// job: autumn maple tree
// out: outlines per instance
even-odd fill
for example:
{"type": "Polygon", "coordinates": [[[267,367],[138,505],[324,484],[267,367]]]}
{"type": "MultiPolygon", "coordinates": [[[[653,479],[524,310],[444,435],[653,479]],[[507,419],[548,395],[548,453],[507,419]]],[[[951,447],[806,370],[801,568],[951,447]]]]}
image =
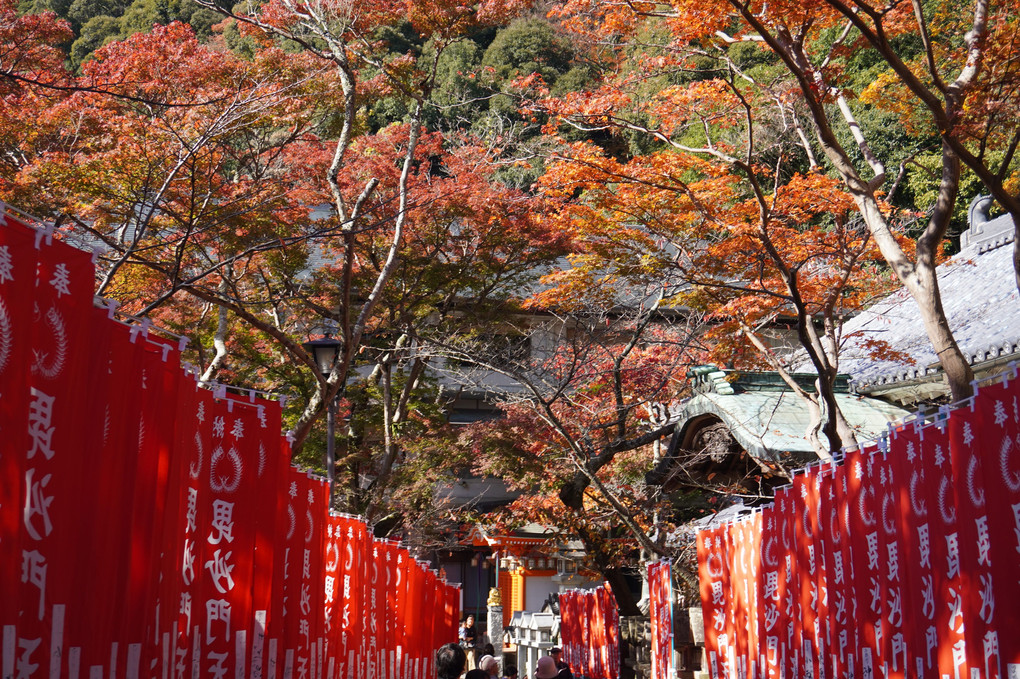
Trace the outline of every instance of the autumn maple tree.
{"type": "Polygon", "coordinates": [[[356,9],[348,3],[329,0],[306,3],[277,0],[234,13],[212,2],[202,4],[231,18],[251,39],[269,43],[284,39],[300,47],[301,54],[328,68],[338,87],[339,101],[331,112],[336,132],[330,136],[331,158],[320,179],[327,188],[336,245],[329,246],[335,254],[339,284],[331,304],[325,308],[336,323],[342,348],[332,374],[324,380],[296,425],[296,444],[300,446],[327,402],[335,399],[351,375],[352,367],[389,281],[399,268],[413,204],[412,185],[416,177],[428,177],[417,154],[424,129],[423,123],[436,83],[438,64],[444,50],[476,26],[505,19],[515,10],[512,3],[485,3],[471,7],[455,3],[378,3],[356,9]],[[399,172],[364,176],[359,186],[344,184],[359,135],[359,112],[375,96],[393,94],[401,99],[408,113],[395,146],[400,151],[399,172]],[[418,59],[412,54],[397,54],[379,49],[378,33],[406,21],[431,48],[428,59],[418,59]],[[378,256],[373,280],[364,288],[355,286],[362,260],[357,251],[365,238],[376,242],[381,232],[388,245],[378,256]],[[385,216],[375,211],[382,195],[389,210],[385,216]]]}
{"type": "MultiPolygon", "coordinates": [[[[546,223],[541,203],[521,191],[505,188],[493,192],[490,175],[494,171],[481,148],[463,145],[445,151],[442,134],[422,134],[409,187],[409,206],[400,257],[389,283],[380,293],[379,312],[369,319],[355,365],[358,374],[349,375],[342,404],[349,426],[339,442],[338,460],[343,473],[345,505],[372,517],[404,502],[421,502],[421,495],[405,492],[410,483],[427,495],[432,490],[408,479],[408,470],[420,469],[429,479],[439,466],[449,473],[454,467],[437,463],[442,458],[431,444],[445,440],[443,398],[435,381],[434,356],[421,348],[424,344],[470,333],[486,333],[520,305],[518,293],[529,288],[540,269],[567,250],[570,241],[546,223]]],[[[402,127],[391,127],[373,136],[362,137],[352,146],[356,153],[342,182],[355,185],[367,178],[379,178],[381,184],[365,207],[380,220],[400,206],[388,177],[400,171],[402,127]]],[[[293,289],[328,317],[333,317],[329,308],[343,275],[342,258],[327,260],[301,290],[293,289]]],[[[375,281],[386,261],[384,256],[390,245],[388,231],[364,234],[358,251],[365,261],[350,272],[356,289],[375,281]]]]}
{"type": "Polygon", "coordinates": [[[55,95],[54,91],[33,86],[39,81],[61,85],[70,78],[63,66],[63,56],[58,47],[70,34],[67,24],[58,20],[53,14],[19,15],[14,1],[6,0],[0,4],[0,150],[0,195],[7,195],[10,178],[25,161],[25,147],[34,147],[40,139],[48,135],[38,119],[38,111],[49,106],[55,95]]]}
{"type": "Polygon", "coordinates": [[[608,285],[587,287],[585,295],[558,299],[538,293],[523,306],[532,320],[515,325],[519,334],[530,339],[530,352],[493,351],[482,336],[453,336],[444,342],[432,341],[428,350],[448,360],[458,360],[475,368],[459,372],[458,378],[483,386],[494,372],[509,377],[517,386],[496,399],[502,416],[469,428],[459,438],[475,473],[503,479],[508,487],[523,494],[500,517],[507,525],[532,522],[554,527],[560,540],[578,539],[584,544],[587,563],[609,582],[622,610],[634,615],[637,607],[624,578],[630,555],[638,548],[652,554],[665,554],[665,524],[653,526],[662,497],[645,486],[643,474],[652,463],[656,443],[671,433],[676,422],[652,416],[656,408],[673,403],[686,388],[685,371],[702,356],[697,339],[700,317],[675,313],[660,307],[661,288],[649,288],[626,308],[617,303],[619,291],[608,285]]]}
{"type": "Polygon", "coordinates": [[[619,286],[661,280],[667,301],[705,311],[717,322],[706,336],[717,341],[716,360],[728,365],[775,369],[806,405],[814,426],[807,434],[820,458],[856,442],[855,434],[839,410],[835,394],[842,321],[889,288],[890,279],[875,266],[881,259],[872,237],[856,217],[852,200],[836,181],[815,171],[793,172],[805,152],[803,139],[790,130],[783,136],[770,128],[772,117],[786,112],[771,91],[731,70],[730,75],[667,89],[634,106],[633,121],[624,110],[609,116],[591,111],[592,100],[578,95],[543,101],[544,109],[577,127],[643,134],[658,141],[660,149],[622,161],[594,143],[576,143],[562,148],[540,183],[548,193],[563,200],[560,219],[577,233],[583,251],[556,282],[561,296],[593,279],[613,278],[619,286]],[[801,350],[818,377],[815,392],[803,389],[786,367],[788,347],[777,346],[769,335],[776,321],[791,320],[801,350]]]}
{"type": "MultiPolygon", "coordinates": [[[[282,152],[308,131],[312,94],[326,85],[308,65],[284,56],[279,50],[265,50],[249,61],[200,44],[189,27],[176,23],[100,49],[68,92],[35,113],[42,133],[21,147],[20,164],[7,176],[6,198],[59,223],[73,242],[99,250],[97,293],[120,301],[125,309],[179,331],[213,325],[213,355],[199,355],[205,380],[215,377],[225,358],[226,320],[221,302],[233,301],[233,313],[257,317],[265,270],[286,244],[299,251],[313,233],[304,199],[309,194],[299,178],[286,174],[282,152]]],[[[302,352],[292,341],[290,352],[302,352]]]]}
{"type": "MultiPolygon", "coordinates": [[[[530,508],[562,505],[589,538],[614,514],[642,541],[642,490],[611,484],[620,464],[647,460],[647,447],[670,432],[641,421],[641,408],[677,396],[673,380],[693,358],[663,349],[690,341],[657,337],[655,324],[613,317],[621,291],[649,291],[656,313],[708,319],[716,353],[698,352],[698,359],[787,370],[767,331],[777,318],[792,323],[804,356],[819,376],[816,394],[789,380],[816,417],[815,445],[822,456],[854,441],[832,398],[843,319],[900,280],[913,294],[956,397],[967,394],[971,376],[942,314],[934,272],[969,170],[1006,210],[1017,218],[1016,3],[850,5],[836,0],[747,4],[729,0],[632,4],[563,0],[543,22],[521,1],[348,3],[273,1],[228,7],[207,0],[199,29],[174,22],[92,50],[112,34],[110,21],[77,27],[81,49],[71,73],[60,51],[74,36],[53,14],[19,14],[9,0],[0,5],[0,197],[58,223],[65,238],[101,248],[99,292],[174,331],[197,335],[190,354],[204,378],[298,393],[291,411],[297,458],[311,463],[325,404],[339,398],[345,421],[339,466],[344,507],[380,518],[404,501],[409,514],[423,509],[452,434],[444,428],[441,393],[428,371],[446,358],[477,366],[496,354],[477,342],[527,333],[524,314],[559,314],[567,327],[591,329],[586,349],[572,344],[542,368],[515,371],[530,398],[504,402],[507,430],[544,432],[530,459],[546,470],[530,508]],[[322,379],[300,343],[326,328],[340,336],[343,349],[331,375],[322,379]],[[935,197],[929,214],[910,205],[909,186],[921,181],[935,197]],[[568,254],[571,264],[535,285],[536,274],[568,254]],[[578,299],[602,311],[579,313],[578,299]],[[934,183],[916,168],[935,168],[934,183]]],[[[120,37],[147,15],[140,9],[117,23],[120,37]]],[[[639,308],[648,300],[636,293],[622,301],[639,308]]]]}
{"type": "Polygon", "coordinates": [[[819,145],[835,172],[841,177],[883,253],[920,308],[922,320],[946,374],[954,398],[961,399],[971,394],[972,370],[953,338],[939,295],[935,267],[959,192],[961,169],[964,158],[998,200],[1016,217],[1016,201],[1002,187],[1010,171],[1017,130],[1015,121],[1005,122],[984,114],[968,121],[967,108],[985,109],[983,103],[1003,103],[1000,78],[1015,70],[1009,48],[1002,50],[1002,40],[1009,44],[1015,34],[1015,9],[1007,3],[990,12],[991,4],[978,0],[972,10],[938,3],[933,13],[917,3],[881,8],[862,3],[849,8],[838,2],[806,6],[791,14],[772,7],[767,14],[728,2],[747,29],[771,48],[796,80],[819,145]],[[938,135],[941,145],[941,173],[939,187],[927,226],[917,239],[916,257],[909,257],[899,246],[881,208],[879,192],[889,179],[884,161],[875,154],[846,100],[855,93],[841,76],[839,51],[869,44],[890,67],[884,77],[899,79],[926,108],[926,130],[938,135]],[[910,34],[920,39],[924,49],[907,57],[914,70],[904,64],[903,54],[889,44],[891,37],[910,34]],[[833,129],[836,124],[848,124],[854,132],[855,154],[839,141],[833,129]],[[933,22],[945,30],[939,42],[949,48],[937,47],[930,33],[933,22]],[[821,40],[820,31],[840,31],[834,40],[821,40]],[[994,149],[1005,152],[1004,162],[996,163],[994,149]],[[834,115],[828,101],[835,101],[839,113],[834,115]],[[947,14],[946,25],[934,17],[947,14]]]}
{"type": "MultiPolygon", "coordinates": [[[[717,239],[676,263],[693,288],[677,297],[696,307],[704,305],[719,321],[706,336],[717,341],[715,353],[739,365],[742,352],[737,342],[727,340],[737,335],[753,347],[750,365],[762,364],[778,373],[806,406],[813,427],[806,434],[820,458],[829,460],[834,451],[857,444],[856,433],[843,416],[835,397],[843,321],[890,289],[893,279],[884,269],[881,254],[856,214],[850,197],[830,178],[815,173],[795,176],[766,195],[756,193],[755,198],[731,206],[717,239]],[[800,386],[787,369],[789,347],[771,343],[768,329],[786,318],[791,318],[804,360],[817,376],[815,392],[800,386]]],[[[896,354],[893,347],[875,345],[871,351],[889,356],[896,354]]]]}
{"type": "Polygon", "coordinates": [[[590,43],[593,62],[605,64],[598,85],[585,94],[570,95],[549,106],[565,121],[588,132],[613,133],[632,147],[663,145],[727,162],[727,156],[772,169],[780,180],[799,172],[821,171],[839,179],[892,271],[918,302],[922,321],[943,366],[954,398],[969,395],[972,372],[951,334],[938,291],[935,270],[959,198],[962,165],[970,166],[1005,209],[1011,210],[1007,187],[1014,186],[1016,117],[1002,115],[1015,90],[1005,85],[1015,75],[1015,58],[1008,47],[1015,32],[1015,7],[978,2],[972,7],[899,3],[886,6],[839,2],[753,3],[729,2],[624,5],[578,0],[557,4],[552,11],[566,31],[590,43]],[[900,214],[890,210],[884,199],[902,187],[904,175],[917,170],[916,156],[931,150],[934,157],[934,198],[925,224],[912,226],[913,248],[901,247],[900,214]],[[800,145],[799,155],[774,155],[784,139],[800,145]],[[891,141],[889,128],[904,130],[904,144],[891,141]],[[742,101],[736,114],[724,103],[734,96],[742,101]],[[882,109],[897,112],[896,118],[874,118],[882,109]]]}

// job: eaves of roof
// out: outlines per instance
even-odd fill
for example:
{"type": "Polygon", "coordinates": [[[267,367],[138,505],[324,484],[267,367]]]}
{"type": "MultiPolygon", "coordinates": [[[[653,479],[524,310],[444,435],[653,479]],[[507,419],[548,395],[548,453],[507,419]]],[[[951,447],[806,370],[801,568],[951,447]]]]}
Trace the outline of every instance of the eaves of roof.
{"type": "MultiPolygon", "coordinates": [[[[810,424],[810,415],[799,397],[791,391],[751,391],[733,394],[701,393],[686,401],[678,421],[685,423],[705,415],[714,416],[724,423],[740,446],[756,459],[762,461],[779,461],[782,454],[813,455],[813,450],[806,437],[810,424]]],[[[908,411],[879,400],[850,394],[837,394],[836,398],[842,412],[860,440],[875,438],[886,431],[889,424],[906,416],[908,411]]]]}

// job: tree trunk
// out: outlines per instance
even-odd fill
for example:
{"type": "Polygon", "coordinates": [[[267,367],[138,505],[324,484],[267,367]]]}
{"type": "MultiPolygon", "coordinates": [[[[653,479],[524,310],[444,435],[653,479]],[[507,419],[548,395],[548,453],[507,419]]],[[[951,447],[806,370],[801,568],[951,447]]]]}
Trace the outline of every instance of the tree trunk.
{"type": "Polygon", "coordinates": [[[613,567],[599,572],[610,586],[618,607],[619,615],[624,616],[631,616],[642,615],[633,594],[630,589],[625,576],[621,568],[613,567]]]}
{"type": "Polygon", "coordinates": [[[844,447],[854,447],[858,445],[857,434],[849,424],[845,418],[841,410],[838,410],[836,419],[837,430],[842,441],[844,447]]]}
{"type": "MultiPolygon", "coordinates": [[[[225,361],[228,354],[226,340],[229,329],[227,306],[218,305],[218,311],[217,328],[213,337],[213,342],[215,353],[213,358],[199,379],[203,382],[212,381],[217,372],[225,361]]],[[[218,288],[218,291],[223,298],[227,297],[229,289],[228,278],[233,275],[233,266],[229,264],[224,268],[218,288]]]]}
{"type": "Polygon", "coordinates": [[[938,359],[944,371],[954,402],[963,400],[973,395],[974,372],[959,347],[950,328],[944,311],[934,269],[918,266],[912,281],[907,287],[918,304],[923,324],[938,359]]]}

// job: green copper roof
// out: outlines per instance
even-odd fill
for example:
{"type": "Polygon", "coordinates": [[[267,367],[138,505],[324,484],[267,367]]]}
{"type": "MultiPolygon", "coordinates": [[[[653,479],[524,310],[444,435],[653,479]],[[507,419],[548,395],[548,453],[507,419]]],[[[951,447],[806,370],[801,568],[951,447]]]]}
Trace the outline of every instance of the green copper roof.
{"type": "MultiPolygon", "coordinates": [[[[812,449],[805,436],[809,428],[809,415],[803,401],[787,387],[776,373],[734,373],[705,365],[713,370],[702,369],[694,371],[696,395],[685,403],[679,415],[679,432],[689,420],[705,415],[712,415],[724,422],[738,443],[752,456],[761,460],[778,460],[781,453],[813,454],[812,449]]],[[[854,428],[860,441],[876,438],[887,430],[889,423],[904,418],[908,411],[880,400],[846,393],[845,380],[837,384],[837,401],[850,426],[854,428]]],[[[798,375],[798,383],[813,382],[808,375],[798,375]]]]}

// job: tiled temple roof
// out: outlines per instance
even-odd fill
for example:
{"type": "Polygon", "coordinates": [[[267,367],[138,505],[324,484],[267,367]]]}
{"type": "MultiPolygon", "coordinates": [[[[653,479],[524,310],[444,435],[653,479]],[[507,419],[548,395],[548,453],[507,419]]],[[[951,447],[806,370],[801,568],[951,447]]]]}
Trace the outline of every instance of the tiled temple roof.
{"type": "MultiPolygon", "coordinates": [[[[1020,350],[1020,301],[1013,270],[1013,223],[1007,215],[971,227],[962,237],[963,251],[936,268],[943,304],[954,335],[968,361],[976,368],[999,366],[1015,358],[1020,350]]],[[[918,306],[904,288],[847,322],[844,327],[844,345],[840,360],[840,371],[849,374],[857,392],[877,394],[921,382],[942,382],[942,371],[922,323],[918,306]],[[869,339],[885,340],[889,346],[909,356],[909,360],[876,359],[867,352],[865,342],[869,339]]]]}

